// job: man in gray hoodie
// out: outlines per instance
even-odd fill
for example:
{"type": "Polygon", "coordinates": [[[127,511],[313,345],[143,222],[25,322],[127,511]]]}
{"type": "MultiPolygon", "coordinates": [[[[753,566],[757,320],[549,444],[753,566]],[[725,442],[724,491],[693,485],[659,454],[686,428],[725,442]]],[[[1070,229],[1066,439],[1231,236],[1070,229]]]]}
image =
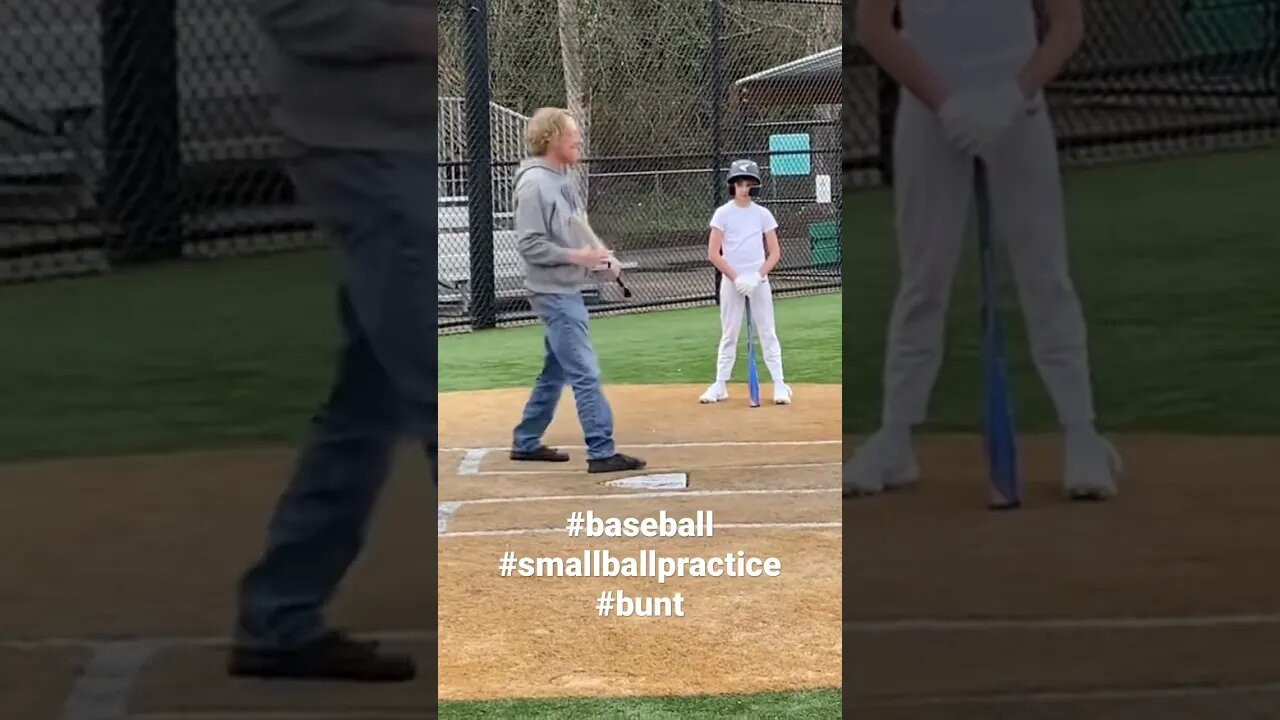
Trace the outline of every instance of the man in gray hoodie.
{"type": "MultiPolygon", "coordinates": [[[[338,244],[340,265],[337,307],[342,335],[336,375],[326,403],[314,417],[308,441],[272,517],[264,554],[241,580],[235,642],[227,661],[230,674],[267,677],[404,681],[416,675],[414,659],[328,629],[321,613],[363,546],[371,513],[389,472],[393,448],[406,434],[427,445],[434,466],[437,407],[436,215],[431,210],[436,174],[436,0],[248,0],[248,6],[268,41],[270,79],[276,98],[273,118],[289,146],[288,168],[299,195],[338,244]]],[[[430,544],[412,550],[435,555],[430,544]]]]}
{"type": "Polygon", "coordinates": [[[520,165],[515,182],[515,230],[526,271],[526,283],[532,307],[544,325],[544,365],[513,435],[512,460],[566,462],[568,454],[543,445],[542,437],[552,421],[565,384],[572,387],[587,447],[588,473],[604,473],[643,469],[645,461],[616,452],[613,436],[613,414],[601,386],[599,362],[589,336],[589,316],[581,290],[592,281],[592,272],[609,272],[616,278],[621,269],[609,250],[596,248],[569,220],[583,211],[569,170],[579,159],[582,141],[578,125],[566,110],[542,107],[529,120],[527,140],[532,157],[520,165]]]}

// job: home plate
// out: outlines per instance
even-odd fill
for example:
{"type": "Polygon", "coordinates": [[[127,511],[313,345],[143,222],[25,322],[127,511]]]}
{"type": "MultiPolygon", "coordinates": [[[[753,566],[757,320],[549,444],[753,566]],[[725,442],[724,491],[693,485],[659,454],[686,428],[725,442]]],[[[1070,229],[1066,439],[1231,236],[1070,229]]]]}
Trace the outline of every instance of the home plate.
{"type": "Polygon", "coordinates": [[[688,485],[687,473],[661,473],[636,476],[609,481],[603,484],[609,487],[628,489],[661,490],[687,489],[688,485]]]}

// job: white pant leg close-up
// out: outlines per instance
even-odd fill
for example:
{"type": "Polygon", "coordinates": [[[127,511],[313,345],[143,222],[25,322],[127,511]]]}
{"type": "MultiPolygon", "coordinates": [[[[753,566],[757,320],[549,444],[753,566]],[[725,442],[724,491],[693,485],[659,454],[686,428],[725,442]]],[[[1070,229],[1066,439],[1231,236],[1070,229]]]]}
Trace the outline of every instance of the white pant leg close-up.
{"type": "Polygon", "coordinates": [[[884,402],[881,421],[886,425],[916,425],[925,421],[930,395],[940,369],[944,346],[945,324],[953,282],[962,249],[972,194],[972,159],[947,144],[938,117],[909,93],[900,102],[894,146],[895,227],[898,247],[899,283],[889,323],[884,372],[884,402]]]}
{"type": "Polygon", "coordinates": [[[998,147],[985,159],[990,189],[993,229],[1007,252],[1025,321],[1032,358],[1064,428],[1090,426],[1095,419],[1087,349],[1087,332],[1081,304],[1070,276],[1062,184],[1053,126],[1047,111],[1043,109],[1017,123],[998,147]]]}
{"type": "Polygon", "coordinates": [[[738,345],[745,312],[745,299],[736,289],[733,282],[722,276],[720,281],[719,304],[721,323],[721,336],[718,348],[716,380],[716,384],[723,385],[730,381],[736,362],[738,345]]]}
{"type": "Polygon", "coordinates": [[[770,284],[765,280],[757,286],[746,300],[750,301],[752,320],[765,365],[769,373],[771,381],[776,385],[785,383],[785,378],[782,361],[782,348],[776,326],[773,298],[770,284]]]}

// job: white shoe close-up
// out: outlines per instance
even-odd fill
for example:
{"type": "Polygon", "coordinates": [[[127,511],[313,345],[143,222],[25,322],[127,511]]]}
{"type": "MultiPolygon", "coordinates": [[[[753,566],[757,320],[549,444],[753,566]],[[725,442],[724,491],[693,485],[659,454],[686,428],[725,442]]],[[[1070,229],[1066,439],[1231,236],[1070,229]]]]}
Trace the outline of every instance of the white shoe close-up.
{"type": "Polygon", "coordinates": [[[1115,497],[1118,492],[1116,478],[1123,472],[1123,462],[1120,453],[1110,441],[1096,432],[1086,433],[1068,433],[1064,440],[1064,460],[1063,491],[1068,498],[1074,500],[1101,500],[1115,497]]]}
{"type": "Polygon", "coordinates": [[[703,404],[710,404],[719,402],[729,399],[727,388],[722,384],[713,382],[699,398],[699,402],[703,404]]]}
{"type": "Polygon", "coordinates": [[[844,496],[856,496],[875,495],[891,490],[903,489],[919,482],[920,471],[910,441],[896,441],[883,431],[878,431],[858,447],[843,467],[842,488],[844,496]]]}
{"type": "Polygon", "coordinates": [[[781,405],[788,405],[792,403],[792,391],[788,384],[782,383],[774,384],[773,403],[781,405]]]}

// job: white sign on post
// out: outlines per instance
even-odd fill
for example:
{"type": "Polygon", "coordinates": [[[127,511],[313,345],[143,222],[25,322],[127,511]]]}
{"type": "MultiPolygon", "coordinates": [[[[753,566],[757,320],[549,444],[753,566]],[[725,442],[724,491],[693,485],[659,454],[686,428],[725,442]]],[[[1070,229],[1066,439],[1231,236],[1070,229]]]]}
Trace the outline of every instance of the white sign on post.
{"type": "Polygon", "coordinates": [[[816,202],[824,204],[828,204],[832,203],[832,188],[831,177],[828,175],[816,175],[815,180],[816,202]]]}

